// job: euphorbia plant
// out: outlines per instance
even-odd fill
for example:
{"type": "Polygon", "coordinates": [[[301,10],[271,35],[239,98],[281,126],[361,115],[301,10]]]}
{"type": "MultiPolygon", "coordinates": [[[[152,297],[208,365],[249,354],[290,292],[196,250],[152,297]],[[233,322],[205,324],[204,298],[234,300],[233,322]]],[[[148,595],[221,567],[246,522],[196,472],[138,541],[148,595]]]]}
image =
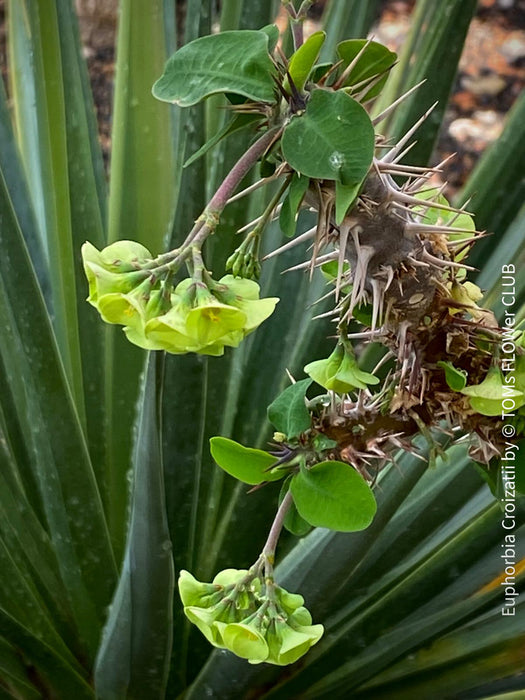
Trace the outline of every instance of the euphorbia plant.
{"type": "MultiPolygon", "coordinates": [[[[318,31],[303,41],[302,24],[309,2],[296,9],[285,2],[292,21],[294,46],[290,56],[284,55],[274,24],[257,31],[227,31],[192,41],[173,55],[152,91],[156,98],[188,108],[218,93],[229,99],[232,120],[189,160],[201,157],[222,139],[242,129],[253,133],[253,142],[229,172],[179,247],[154,258],[145,247],[131,241],[119,241],[100,251],[87,242],[82,252],[90,289],[89,299],[106,322],[122,325],[129,341],[145,349],[180,354],[223,355],[226,347],[236,347],[273,313],[278,298],[259,298],[261,240],[270,221],[278,215],[283,233],[292,239],[266,255],[266,260],[308,240],[312,244],[309,259],[300,265],[312,274],[320,267],[328,280],[331,308],[326,314],[335,320],[335,348],[327,359],[312,359],[303,369],[311,378],[293,382],[268,408],[268,418],[276,430],[270,451],[251,449],[223,437],[211,438],[211,452],[217,464],[229,474],[258,488],[282,479],[278,510],[263,551],[248,570],[228,569],[216,575],[212,583],[201,583],[182,569],[178,586],[186,615],[215,647],[225,648],[254,663],[292,664],[320,639],[323,626],[313,623],[300,594],[288,592],[275,583],[273,568],[278,537],[283,527],[302,536],[314,525],[348,533],[368,528],[377,509],[372,489],[398,450],[418,453],[412,438],[423,434],[432,462],[441,450],[438,434],[469,441],[471,455],[491,477],[506,445],[501,430],[501,400],[508,395],[519,410],[525,401],[521,368],[517,387],[504,390],[499,349],[503,334],[491,312],[477,305],[483,293],[467,279],[466,255],[480,236],[466,208],[453,207],[429,180],[446,166],[427,167],[407,164],[412,138],[434,108],[430,109],[394,144],[381,134],[381,124],[419,85],[372,117],[367,109],[379,96],[397,56],[373,40],[341,41],[332,62],[318,62],[326,34],[318,31]],[[229,203],[271,182],[275,193],[226,262],[226,275],[216,281],[206,265],[205,245],[229,203]],[[372,373],[360,368],[353,343],[379,343],[384,350],[372,373]],[[301,208],[315,213],[316,225],[298,236],[294,231],[301,208]],[[238,193],[242,181],[257,165],[263,177],[238,193]],[[313,395],[312,382],[329,393],[313,395]]],[[[521,436],[520,413],[514,422],[521,436]]]]}

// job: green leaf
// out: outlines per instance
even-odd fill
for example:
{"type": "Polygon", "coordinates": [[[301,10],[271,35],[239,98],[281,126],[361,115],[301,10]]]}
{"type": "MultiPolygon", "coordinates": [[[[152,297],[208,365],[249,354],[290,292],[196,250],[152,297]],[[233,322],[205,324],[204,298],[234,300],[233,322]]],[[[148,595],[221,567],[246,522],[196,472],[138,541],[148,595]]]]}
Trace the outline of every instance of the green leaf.
{"type": "Polygon", "coordinates": [[[88,656],[94,655],[104,615],[115,580],[115,567],[101,501],[84,437],[48,317],[12,207],[3,176],[0,180],[0,247],[2,251],[0,258],[0,352],[1,364],[9,383],[9,392],[30,468],[32,483],[37,485],[47,528],[57,558],[59,570],[79,634],[88,656]]]}
{"type": "MultiPolygon", "coordinates": [[[[380,93],[388,77],[388,71],[395,63],[397,55],[381,44],[371,41],[367,46],[344,82],[344,86],[353,86],[366,80],[372,80],[381,74],[385,75],[372,87],[366,93],[362,99],[363,102],[376,96],[380,93]]],[[[343,62],[343,69],[348,67],[367,43],[366,39],[351,39],[340,43],[337,48],[338,53],[343,62]]],[[[360,86],[359,90],[364,89],[360,86]]]]}
{"type": "MultiPolygon", "coordinates": [[[[495,235],[478,243],[469,257],[470,263],[475,266],[484,267],[494,248],[496,240],[500,242],[509,226],[521,208],[525,197],[525,183],[522,175],[525,156],[525,93],[522,92],[506,116],[503,132],[497,140],[486,149],[458,197],[457,203],[462,204],[472,197],[467,209],[475,213],[477,226],[481,230],[487,230],[495,235]]],[[[505,258],[503,265],[514,260],[513,250],[504,250],[505,258]]]]}
{"type": "Polygon", "coordinates": [[[281,229],[286,236],[290,237],[294,235],[296,227],[297,215],[299,207],[308,188],[309,182],[309,178],[294,172],[288,192],[283,202],[279,218],[279,222],[281,229]]]}
{"type": "Polygon", "coordinates": [[[85,423],[81,360],[77,316],[77,296],[71,221],[71,207],[68,175],[66,115],[57,4],[48,0],[36,5],[24,0],[10,3],[9,11],[10,61],[15,68],[11,73],[11,87],[17,136],[34,209],[38,214],[38,223],[49,266],[54,327],[62,359],[82,423],[85,423]]]}
{"type": "Polygon", "coordinates": [[[272,54],[276,47],[278,43],[280,34],[279,29],[275,24],[270,24],[262,27],[260,31],[265,33],[268,37],[268,53],[272,54]]]}
{"type": "Polygon", "coordinates": [[[431,156],[447,105],[448,98],[457,74],[457,67],[469,26],[478,4],[476,0],[442,0],[438,4],[432,0],[419,0],[411,17],[410,31],[404,42],[399,62],[373,107],[373,116],[383,111],[410,88],[425,79],[425,83],[411,96],[404,100],[378,127],[380,132],[395,141],[408,131],[427,109],[437,101],[437,105],[432,114],[417,131],[417,142],[410,152],[410,165],[426,165],[431,156]]]}
{"type": "Polygon", "coordinates": [[[295,504],[300,515],[312,525],[343,532],[351,532],[365,529],[371,524],[376,511],[376,503],[372,491],[361,475],[346,463],[334,461],[320,462],[309,469],[304,468],[291,480],[291,490],[295,504]]]}
{"type": "MultiPolygon", "coordinates": [[[[175,109],[158,102],[151,96],[151,85],[162,69],[168,54],[164,0],[156,0],[146,3],[120,0],[112,132],[112,148],[108,221],[108,243],[121,239],[131,239],[141,243],[155,255],[162,251],[171,228],[177,193],[174,162],[174,134],[175,109]]],[[[140,374],[144,365],[145,353],[128,342],[120,328],[107,331],[106,374],[107,418],[106,505],[109,526],[116,557],[120,561],[124,546],[129,492],[126,476],[131,466],[132,432],[140,387],[140,374]]]]}
{"type": "Polygon", "coordinates": [[[276,457],[262,450],[246,447],[230,439],[216,436],[210,439],[210,450],[213,458],[219,467],[232,476],[245,483],[255,485],[268,481],[273,481],[282,478],[283,472],[278,469],[268,471],[269,467],[277,461],[276,457]]]}
{"type": "Polygon", "coordinates": [[[336,194],[335,207],[336,213],[335,218],[337,226],[341,224],[350,208],[357,199],[362,183],[362,181],[354,185],[344,185],[338,181],[336,181],[336,194]]]}
{"type": "MultiPolygon", "coordinates": [[[[294,502],[292,501],[284,520],[284,528],[297,537],[304,537],[313,527],[303,518],[299,514],[294,502]]],[[[284,482],[279,495],[279,504],[280,504],[289,490],[292,478],[290,475],[284,482]]]]}
{"type": "Polygon", "coordinates": [[[144,379],[142,399],[133,462],[134,477],[130,521],[122,569],[100,645],[95,668],[95,682],[98,699],[107,700],[122,698],[164,698],[172,641],[172,612],[174,581],[174,571],[166,512],[162,455],[160,438],[163,353],[150,353],[144,379]]]}
{"type": "Polygon", "coordinates": [[[31,671],[31,678],[38,678],[37,687],[43,691],[39,697],[51,697],[76,698],[80,700],[93,700],[94,696],[93,689],[85,676],[84,672],[69,663],[55,649],[29,630],[0,607],[0,634],[8,639],[17,650],[18,655],[24,658],[31,671]]]}
{"type": "Polygon", "coordinates": [[[444,369],[446,381],[450,389],[454,391],[461,391],[465,388],[468,376],[466,372],[455,367],[451,362],[443,361],[438,361],[436,365],[444,369]]]}
{"type": "Polygon", "coordinates": [[[288,68],[289,75],[292,80],[295,87],[299,92],[303,90],[304,86],[317,59],[322,46],[326,37],[325,31],[317,31],[312,34],[297,50],[291,57],[288,68]]]}
{"type": "Polygon", "coordinates": [[[202,37],[191,42],[180,49],[168,60],[163,74],[153,86],[153,94],[159,100],[175,103],[184,108],[193,105],[213,94],[231,92],[255,101],[274,102],[274,66],[268,54],[268,35],[261,31],[227,31],[219,34],[202,37]]]}
{"type": "Polygon", "coordinates": [[[525,404],[525,397],[523,392],[515,389],[511,385],[506,383],[505,379],[499,368],[492,366],[483,381],[477,385],[467,386],[460,391],[469,397],[471,407],[480,414],[488,416],[497,416],[501,415],[505,412],[510,413],[525,404]]]}
{"type": "Polygon", "coordinates": [[[331,2],[326,5],[326,10],[323,21],[327,35],[327,39],[322,49],[321,56],[322,61],[332,60],[336,51],[337,44],[343,40],[351,38],[359,39],[368,35],[374,23],[379,17],[380,0],[347,0],[343,2],[331,2]]]}
{"type": "Polygon", "coordinates": [[[272,402],[268,408],[268,418],[277,430],[283,433],[289,438],[295,437],[310,427],[311,420],[310,415],[306,407],[305,400],[306,393],[313,380],[310,379],[304,379],[289,386],[272,402]]]}
{"type": "Polygon", "coordinates": [[[374,149],[374,130],[368,115],[361,105],[343,92],[330,92],[318,89],[313,91],[304,114],[295,116],[285,128],[282,139],[283,155],[293,169],[302,174],[318,179],[338,180],[345,185],[354,185],[361,181],[368,171],[372,161],[374,149]]]}

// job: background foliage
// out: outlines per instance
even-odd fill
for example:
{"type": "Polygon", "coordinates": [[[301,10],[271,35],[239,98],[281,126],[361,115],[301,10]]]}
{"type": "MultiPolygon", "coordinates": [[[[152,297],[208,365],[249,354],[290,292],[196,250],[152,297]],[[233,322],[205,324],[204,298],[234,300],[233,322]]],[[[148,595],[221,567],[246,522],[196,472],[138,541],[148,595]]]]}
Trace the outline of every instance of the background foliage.
{"type": "MultiPolygon", "coordinates": [[[[112,328],[106,330],[84,300],[87,292],[80,261],[80,246],[87,238],[98,248],[122,237],[139,241],[155,253],[182,240],[224,174],[247,146],[241,136],[182,170],[182,162],[221,126],[220,97],[183,111],[152,99],[150,90],[175,46],[210,32],[215,19],[222,29],[259,28],[275,19],[276,2],[225,0],[218,18],[209,0],[189,2],[184,27],[176,26],[173,1],[120,2],[110,184],[105,179],[88,81],[70,0],[11,0],[8,5],[10,103],[0,90],[0,466],[0,685],[5,698],[94,698],[120,698],[203,697],[325,698],[353,692],[353,697],[487,697],[525,687],[520,603],[514,617],[501,617],[501,510],[459,446],[449,450],[447,462],[428,472],[425,464],[407,455],[385,473],[377,493],[379,511],[370,529],[352,535],[316,530],[300,541],[283,540],[277,577],[289,590],[300,590],[315,618],[324,620],[328,634],[306,658],[288,669],[253,667],[227,653],[215,652],[191,629],[173,592],[173,573],[183,567],[208,580],[220,567],[249,565],[264,541],[277,496],[269,487],[247,496],[243,487],[213,465],[207,445],[210,435],[230,436],[245,444],[263,446],[269,435],[265,409],[286,383],[286,367],[298,377],[306,360],[322,354],[327,331],[308,305],[320,296],[324,281],[281,271],[301,258],[293,251],[265,264],[261,291],[282,297],[277,311],[264,328],[224,358],[193,356],[147,357],[112,328]]],[[[522,95],[509,115],[503,134],[480,161],[458,201],[474,195],[470,206],[478,215],[478,226],[495,232],[473,253],[481,284],[497,314],[501,265],[524,260],[523,156],[525,99],[522,95]]],[[[429,161],[475,2],[418,0],[410,36],[384,98],[389,102],[425,76],[427,84],[387,123],[388,134],[400,134],[439,96],[441,106],[418,134],[417,161],[429,161]]],[[[325,15],[326,51],[342,39],[367,34],[379,3],[331,1],[325,15]]],[[[255,216],[269,190],[227,209],[207,253],[211,269],[221,271],[234,246],[235,230],[255,216]]],[[[524,315],[525,279],[518,275],[516,311],[524,315]]],[[[524,503],[518,502],[516,537],[523,542],[524,503]]],[[[275,225],[268,244],[275,248],[282,235],[275,225]]]]}

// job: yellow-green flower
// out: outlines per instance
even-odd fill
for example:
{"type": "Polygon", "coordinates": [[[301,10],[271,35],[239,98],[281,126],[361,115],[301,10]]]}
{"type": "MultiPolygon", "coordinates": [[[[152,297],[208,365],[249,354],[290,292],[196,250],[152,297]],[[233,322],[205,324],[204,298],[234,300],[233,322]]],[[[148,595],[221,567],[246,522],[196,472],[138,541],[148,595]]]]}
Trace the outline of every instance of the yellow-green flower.
{"type": "Polygon", "coordinates": [[[315,361],[305,366],[304,370],[312,379],[325,388],[336,392],[341,395],[357,389],[365,389],[368,384],[377,384],[380,380],[372,374],[363,371],[359,369],[355,357],[350,353],[346,351],[339,343],[328,359],[315,361]]]}
{"type": "MultiPolygon", "coordinates": [[[[304,607],[302,610],[306,611],[310,624],[301,625],[293,622],[289,617],[287,621],[282,617],[277,617],[272,620],[266,634],[266,638],[269,648],[269,654],[265,662],[283,666],[294,663],[305,654],[315,644],[320,640],[324,632],[324,627],[320,624],[312,625],[309,613],[304,607]]],[[[259,662],[250,660],[251,664],[259,662]]]]}
{"type": "Polygon", "coordinates": [[[471,407],[477,412],[483,415],[490,416],[496,416],[501,415],[504,410],[504,401],[508,400],[513,402],[513,409],[521,407],[525,404],[525,396],[523,392],[513,388],[511,385],[506,384],[502,372],[496,367],[491,367],[485,378],[480,384],[468,386],[461,390],[462,393],[468,396],[471,407]]]}
{"type": "Polygon", "coordinates": [[[249,623],[248,621],[227,624],[222,631],[222,637],[224,646],[238,656],[247,659],[252,663],[259,663],[265,661],[269,654],[269,650],[268,645],[263,635],[257,625],[257,612],[249,623]]]}
{"type": "Polygon", "coordinates": [[[272,313],[278,300],[274,299],[258,299],[259,288],[256,283],[245,280],[234,280],[246,284],[231,286],[223,284],[224,277],[212,292],[204,285],[185,280],[179,284],[175,290],[171,310],[147,323],[145,330],[145,337],[172,354],[190,352],[218,356],[224,354],[224,347],[237,347],[248,333],[252,332],[259,325],[272,313]],[[241,297],[240,290],[246,295],[241,297]]]}

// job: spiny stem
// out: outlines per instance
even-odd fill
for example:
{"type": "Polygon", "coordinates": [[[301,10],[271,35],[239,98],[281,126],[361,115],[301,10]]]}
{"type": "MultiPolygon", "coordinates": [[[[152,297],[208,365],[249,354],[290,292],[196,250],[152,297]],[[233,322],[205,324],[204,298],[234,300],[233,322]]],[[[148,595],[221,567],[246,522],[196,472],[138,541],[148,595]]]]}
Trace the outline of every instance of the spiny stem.
{"type": "Polygon", "coordinates": [[[257,161],[279,136],[281,131],[281,127],[277,127],[266,132],[245,152],[233,167],[223,181],[210,201],[205,210],[203,216],[209,215],[216,216],[220,215],[225,207],[228,201],[241,181],[257,161]]]}

